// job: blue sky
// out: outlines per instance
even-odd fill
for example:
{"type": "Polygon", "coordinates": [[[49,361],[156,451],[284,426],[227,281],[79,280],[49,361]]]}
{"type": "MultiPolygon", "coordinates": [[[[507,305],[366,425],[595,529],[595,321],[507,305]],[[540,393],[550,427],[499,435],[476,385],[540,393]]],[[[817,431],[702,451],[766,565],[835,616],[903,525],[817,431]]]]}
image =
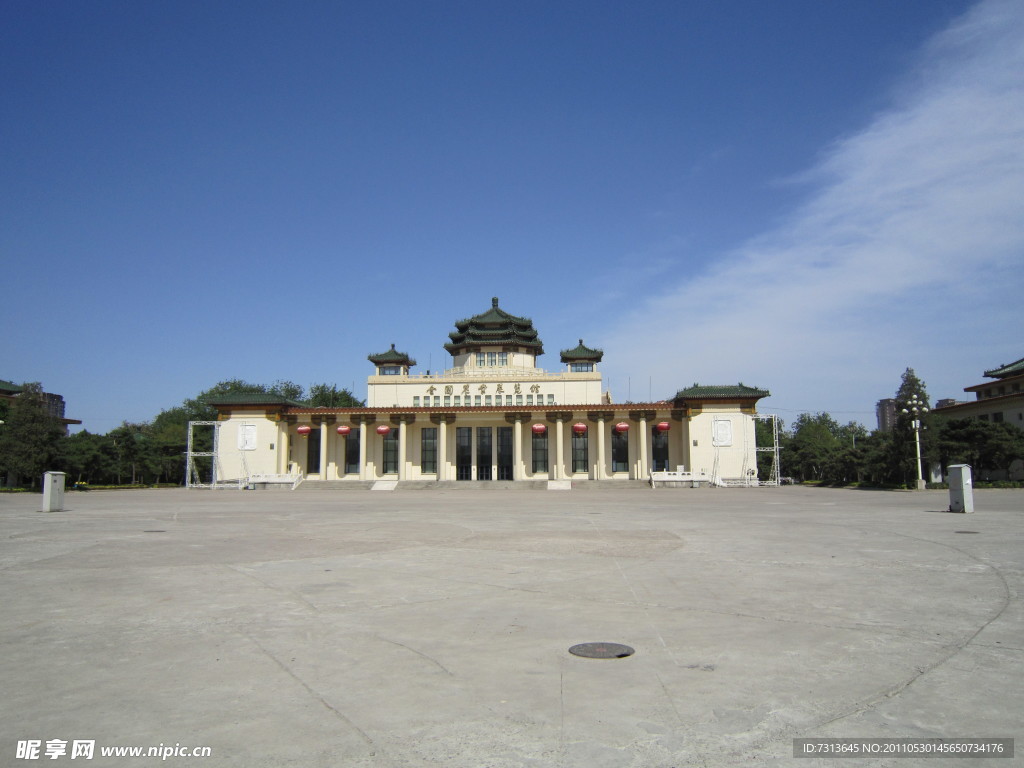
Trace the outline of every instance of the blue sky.
{"type": "Polygon", "coordinates": [[[546,346],[543,367],[558,369],[558,352],[582,339],[605,350],[604,371],[615,401],[663,398],[692,383],[747,383],[772,390],[761,409],[790,421],[801,411],[824,411],[874,427],[873,403],[894,393],[904,368],[915,367],[933,398],[958,396],[988,368],[1022,357],[1024,213],[1024,5],[1006,0],[639,2],[43,2],[0,5],[0,248],[5,336],[0,379],[43,382],[91,432],[147,419],[225,378],[338,383],[365,397],[366,356],[395,344],[433,371],[449,364],[443,345],[456,320],[485,310],[495,295],[507,311],[532,318],[546,346]]]}

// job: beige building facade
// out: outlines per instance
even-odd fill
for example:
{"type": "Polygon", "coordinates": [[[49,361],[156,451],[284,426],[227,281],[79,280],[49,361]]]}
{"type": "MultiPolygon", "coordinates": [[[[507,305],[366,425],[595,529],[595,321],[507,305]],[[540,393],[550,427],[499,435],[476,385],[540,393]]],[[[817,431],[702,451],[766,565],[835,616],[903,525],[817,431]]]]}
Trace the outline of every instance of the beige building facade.
{"type": "Polygon", "coordinates": [[[616,404],[604,388],[600,368],[604,352],[580,343],[560,352],[560,370],[550,372],[537,365],[544,348],[530,319],[505,313],[495,298],[487,311],[457,323],[445,346],[453,365],[442,372],[414,374],[415,360],[392,347],[367,358],[375,367],[367,382],[367,406],[351,408],[318,408],[266,394],[223,396],[209,400],[219,411],[218,472],[220,479],[278,476],[301,477],[307,482],[408,481],[501,481],[648,480],[653,472],[683,469],[705,478],[757,478],[754,418],[757,401],[770,393],[742,385],[688,387],[665,401],[616,404]]]}
{"type": "Polygon", "coordinates": [[[935,408],[932,413],[959,419],[975,418],[996,423],[1008,423],[1024,431],[1024,358],[1011,363],[1003,365],[991,370],[984,371],[983,376],[993,380],[964,388],[964,392],[973,393],[974,399],[963,402],[955,402],[935,408]]]}

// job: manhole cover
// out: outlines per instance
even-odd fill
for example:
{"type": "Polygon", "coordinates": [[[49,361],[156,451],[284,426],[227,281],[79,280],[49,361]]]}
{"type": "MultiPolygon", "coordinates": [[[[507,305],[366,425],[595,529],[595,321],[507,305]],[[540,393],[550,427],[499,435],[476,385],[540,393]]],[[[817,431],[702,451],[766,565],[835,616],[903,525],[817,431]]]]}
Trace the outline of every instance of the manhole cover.
{"type": "Polygon", "coordinates": [[[955,531],[955,533],[960,534],[977,534],[980,532],[976,531],[960,530],[962,531],[955,531]]]}
{"type": "Polygon", "coordinates": [[[611,643],[593,642],[578,644],[573,646],[568,649],[573,655],[590,658],[624,658],[630,656],[635,652],[633,648],[623,644],[611,643]]]}

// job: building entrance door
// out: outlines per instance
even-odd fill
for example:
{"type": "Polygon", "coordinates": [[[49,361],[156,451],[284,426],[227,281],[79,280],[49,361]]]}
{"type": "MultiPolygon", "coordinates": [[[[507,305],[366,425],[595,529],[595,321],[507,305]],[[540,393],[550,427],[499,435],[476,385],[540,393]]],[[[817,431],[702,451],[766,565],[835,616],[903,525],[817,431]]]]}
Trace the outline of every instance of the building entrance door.
{"type": "Polygon", "coordinates": [[[497,427],[497,462],[498,480],[513,480],[513,427],[497,427]]]}
{"type": "Polygon", "coordinates": [[[456,427],[456,480],[472,480],[472,468],[473,464],[472,449],[472,427],[456,427]]]}
{"type": "Polygon", "coordinates": [[[477,463],[477,480],[492,480],[492,427],[477,427],[477,449],[476,453],[477,463]]]}
{"type": "Polygon", "coordinates": [[[668,432],[659,431],[656,426],[652,428],[652,471],[667,471],[669,468],[668,432]]]}

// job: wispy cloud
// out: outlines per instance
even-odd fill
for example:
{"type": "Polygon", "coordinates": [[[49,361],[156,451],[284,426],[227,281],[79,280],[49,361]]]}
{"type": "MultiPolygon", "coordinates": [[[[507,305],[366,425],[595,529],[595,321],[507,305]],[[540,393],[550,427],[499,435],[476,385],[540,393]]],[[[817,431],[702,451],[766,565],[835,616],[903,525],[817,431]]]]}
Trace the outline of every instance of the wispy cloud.
{"type": "MultiPolygon", "coordinates": [[[[978,330],[1000,301],[1003,318],[1024,319],[1020,309],[1024,255],[1024,6],[1017,0],[989,0],[978,5],[924,47],[917,68],[903,80],[889,109],[875,116],[865,128],[836,142],[802,180],[816,190],[780,227],[716,259],[705,272],[667,289],[635,310],[605,344],[612,379],[650,372],[660,393],[694,382],[750,382],[771,388],[778,407],[870,411],[875,399],[890,395],[905,364],[936,369],[935,396],[953,395],[1006,354],[998,345],[965,366],[941,351],[978,345],[978,330]]],[[[1019,338],[1020,324],[1004,333],[1019,338]]]]}

